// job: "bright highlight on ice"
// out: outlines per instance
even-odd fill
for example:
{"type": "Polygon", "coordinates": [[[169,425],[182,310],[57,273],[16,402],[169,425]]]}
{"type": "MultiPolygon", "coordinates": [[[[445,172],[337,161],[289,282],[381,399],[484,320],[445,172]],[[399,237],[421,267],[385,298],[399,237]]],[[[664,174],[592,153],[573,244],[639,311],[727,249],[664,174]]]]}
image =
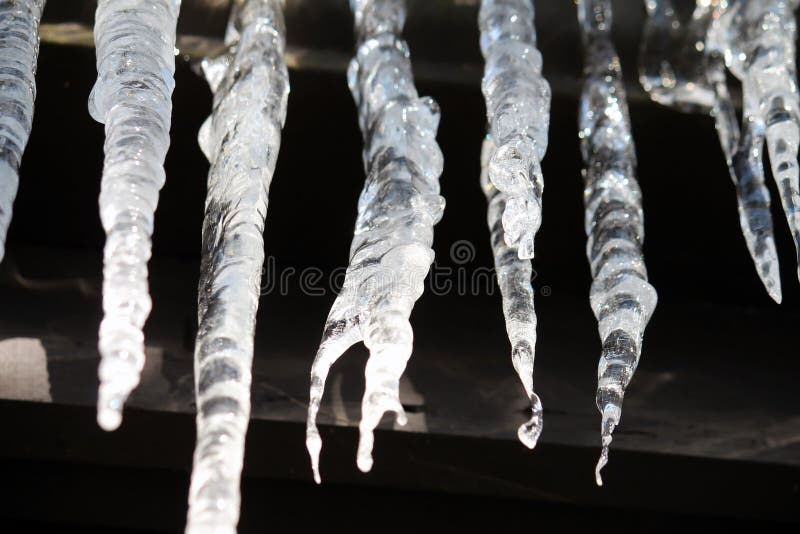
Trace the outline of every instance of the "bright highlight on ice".
{"type": "Polygon", "coordinates": [[[396,412],[398,423],[405,424],[406,418],[399,396],[399,381],[412,351],[413,335],[409,317],[415,302],[423,293],[425,277],[433,260],[433,227],[442,216],[445,201],[439,194],[439,179],[443,166],[443,158],[435,139],[439,120],[439,108],[431,98],[419,97],[414,85],[407,44],[400,37],[405,20],[405,2],[401,0],[351,0],[358,43],[356,55],[350,63],[348,82],[359,112],[359,122],[364,138],[364,160],[367,176],[358,204],[358,212],[348,267],[342,289],[327,317],[320,346],[312,367],[306,442],[316,482],[320,483],[319,460],[321,441],[316,419],[330,366],[353,344],[362,340],[371,353],[365,369],[366,385],[363,399],[357,460],[358,468],[365,472],[371,470],[374,431],[386,411],[396,412]]]}
{"type": "Polygon", "coordinates": [[[642,248],[644,233],[641,193],[635,174],[635,154],[620,64],[611,39],[612,12],[610,0],[578,0],[578,13],[584,50],[584,84],[580,102],[579,134],[584,162],[584,179],[585,227],[587,235],[587,254],[593,278],[590,294],[591,307],[597,319],[602,346],[602,353],[598,369],[597,406],[601,413],[602,452],[595,471],[597,485],[602,485],[601,470],[607,461],[613,431],[620,421],[624,393],[638,365],[645,328],[657,303],[656,290],[648,283],[642,248]]]}
{"type": "Polygon", "coordinates": [[[284,59],[285,35],[282,0],[236,0],[226,34],[227,54],[203,61],[203,70],[214,95],[213,112],[201,129],[199,139],[202,150],[211,163],[203,227],[201,277],[199,287],[199,326],[195,349],[195,378],[197,406],[197,440],[189,499],[187,534],[235,532],[240,510],[240,479],[243,463],[245,439],[251,408],[250,393],[256,314],[259,304],[261,272],[265,256],[263,237],[269,190],[278,156],[289,91],[288,73],[284,59]]]}
{"type": "Polygon", "coordinates": [[[542,407],[539,398],[533,391],[533,372],[536,337],[536,320],[531,282],[532,270],[530,259],[534,257],[534,239],[540,225],[543,182],[540,161],[546,151],[549,122],[550,86],[541,74],[542,58],[536,46],[533,3],[529,0],[482,0],[479,14],[480,44],[486,62],[482,86],[486,104],[489,133],[483,145],[481,157],[482,170],[481,183],[489,205],[487,220],[490,229],[495,266],[503,300],[503,308],[508,336],[512,346],[512,363],[522,382],[531,404],[531,419],[518,429],[518,438],[529,448],[534,448],[542,430],[542,407]]]}

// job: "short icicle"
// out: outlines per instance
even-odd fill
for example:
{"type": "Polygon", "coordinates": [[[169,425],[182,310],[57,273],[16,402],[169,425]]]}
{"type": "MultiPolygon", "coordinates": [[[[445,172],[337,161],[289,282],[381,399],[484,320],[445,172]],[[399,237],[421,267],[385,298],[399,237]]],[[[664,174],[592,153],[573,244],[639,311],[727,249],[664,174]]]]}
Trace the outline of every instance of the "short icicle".
{"type": "Polygon", "coordinates": [[[174,83],[176,29],[180,0],[98,0],[94,29],[98,76],[89,100],[89,109],[93,118],[105,125],[105,157],[99,202],[101,222],[106,233],[104,256],[103,307],[104,316],[99,329],[100,379],[97,413],[98,424],[105,430],[114,430],[120,425],[125,401],[138,384],[145,357],[143,327],[153,305],[149,294],[147,263],[151,255],[151,239],[158,196],[165,179],[163,164],[168,149],[172,107],[171,100],[174,83]]]}

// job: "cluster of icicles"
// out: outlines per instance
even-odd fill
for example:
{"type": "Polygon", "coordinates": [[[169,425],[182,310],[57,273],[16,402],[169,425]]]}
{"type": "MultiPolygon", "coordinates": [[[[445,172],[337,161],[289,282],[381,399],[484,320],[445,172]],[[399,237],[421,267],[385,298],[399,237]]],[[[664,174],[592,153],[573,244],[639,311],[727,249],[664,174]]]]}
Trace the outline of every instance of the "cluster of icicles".
{"type": "MultiPolygon", "coordinates": [[[[289,93],[282,0],[235,0],[225,38],[227,52],[203,61],[203,71],[214,96],[212,113],[200,131],[199,144],[211,164],[205,212],[195,366],[197,406],[197,435],[187,532],[235,532],[239,514],[239,486],[249,414],[253,340],[264,251],[262,234],[289,93]]],[[[358,45],[347,74],[364,138],[364,181],[344,285],[328,316],[312,368],[306,442],[317,482],[322,441],[315,422],[330,367],[349,347],[361,340],[369,350],[357,462],[363,472],[372,467],[373,432],[387,410],[405,423],[398,385],[412,351],[413,333],[409,318],[433,259],[433,229],[445,208],[438,186],[444,158],[435,140],[440,111],[432,99],[419,96],[414,85],[408,46],[401,36],[406,16],[404,0],[350,0],[358,45]]],[[[690,21],[680,21],[669,0],[645,0],[648,17],[639,65],[641,82],[654,101],[681,109],[708,113],[715,119],[721,145],[737,192],[742,232],[758,273],[771,297],[780,302],[781,291],[763,162],[764,140],[790,228],[800,251],[800,196],[798,192],[799,101],[795,68],[795,0],[699,0],[690,21]],[[741,127],[727,88],[726,67],[743,85],[744,103],[741,127]]],[[[119,426],[126,398],[137,385],[145,359],[143,328],[151,307],[147,281],[154,213],[165,177],[163,165],[169,142],[176,31],[181,0],[98,0],[95,30],[98,77],[89,102],[90,115],[106,126],[105,160],[99,205],[106,235],[97,422],[108,431],[119,426]]],[[[577,7],[585,60],[578,133],[582,145],[587,256],[593,277],[590,298],[602,344],[596,400],[601,415],[602,454],[595,473],[599,485],[614,428],[620,423],[622,399],[639,361],[644,331],[658,300],[648,280],[643,255],[643,216],[631,130],[620,65],[610,36],[612,17],[610,0],[578,0],[577,7]]],[[[537,48],[532,0],[482,0],[479,16],[480,46],[486,62],[483,83],[488,129],[481,155],[481,185],[488,202],[487,218],[513,363],[531,403],[531,417],[518,431],[519,440],[533,449],[542,431],[542,405],[532,386],[536,328],[531,277],[535,237],[541,222],[544,179],[540,165],[548,143],[550,89],[541,72],[543,58],[537,48]]],[[[0,0],[0,260],[17,186],[20,160],[32,126],[39,22],[46,0],[0,0]]]]}

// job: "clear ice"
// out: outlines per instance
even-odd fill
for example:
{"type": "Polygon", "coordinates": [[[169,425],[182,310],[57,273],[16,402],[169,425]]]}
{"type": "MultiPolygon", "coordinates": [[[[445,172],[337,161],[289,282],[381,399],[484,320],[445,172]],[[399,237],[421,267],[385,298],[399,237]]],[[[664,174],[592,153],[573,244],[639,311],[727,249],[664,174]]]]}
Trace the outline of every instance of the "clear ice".
{"type": "Polygon", "coordinates": [[[39,44],[39,23],[46,0],[0,0],[0,261],[4,258],[6,236],[12,213],[12,205],[17,193],[21,159],[31,131],[36,92],[35,75],[39,44]]]}
{"type": "Polygon", "coordinates": [[[505,244],[516,250],[520,259],[529,259],[534,257],[534,239],[541,223],[541,208],[543,180],[540,164],[547,148],[551,91],[548,82],[541,76],[542,57],[536,46],[536,35],[534,25],[534,8],[531,0],[483,0],[479,11],[480,45],[485,61],[485,68],[482,87],[486,105],[489,133],[496,146],[488,167],[489,179],[498,190],[506,194],[502,220],[505,244]]]}
{"type": "Polygon", "coordinates": [[[533,390],[533,370],[536,336],[536,320],[531,282],[535,235],[540,227],[543,180],[540,163],[546,151],[549,125],[550,87],[541,74],[542,57],[536,46],[533,3],[529,0],[483,0],[479,12],[480,44],[485,60],[485,68],[482,86],[486,106],[489,131],[483,145],[481,156],[481,183],[489,205],[487,216],[498,282],[501,289],[507,333],[512,346],[512,363],[522,382],[531,404],[532,418],[518,429],[518,439],[529,448],[534,448],[542,430],[542,408],[540,400],[533,390]]]}
{"type": "Polygon", "coordinates": [[[638,365],[645,328],[657,303],[656,290],[648,283],[642,248],[644,233],[641,194],[635,174],[635,154],[620,64],[611,39],[612,10],[610,0],[578,0],[578,12],[584,50],[584,81],[579,114],[579,134],[585,167],[584,172],[585,229],[587,234],[587,254],[593,278],[590,294],[591,307],[597,319],[602,346],[602,352],[598,369],[597,406],[601,413],[602,452],[595,471],[597,485],[602,485],[601,470],[608,460],[608,454],[614,428],[619,424],[624,393],[638,365]]]}
{"type": "Polygon", "coordinates": [[[797,33],[794,12],[800,0],[763,0],[758,2],[739,0],[729,0],[720,11],[709,31],[708,46],[724,55],[725,64],[733,75],[743,83],[743,121],[745,133],[742,137],[742,151],[749,159],[758,159],[758,166],[752,163],[746,166],[750,171],[761,172],[764,138],[766,140],[773,177],[776,182],[789,228],[795,243],[796,253],[800,255],[800,181],[797,156],[800,143],[800,97],[797,86],[796,63],[796,43],[797,33]]]}
{"type": "Polygon", "coordinates": [[[289,91],[289,78],[284,58],[285,36],[282,0],[239,0],[234,5],[226,35],[227,53],[203,62],[203,69],[214,96],[213,111],[200,130],[199,143],[211,164],[202,237],[202,259],[199,289],[199,326],[195,349],[195,379],[197,406],[197,440],[189,499],[187,534],[234,533],[239,519],[240,499],[240,479],[243,463],[245,439],[251,409],[250,392],[256,316],[259,301],[261,274],[265,256],[263,236],[269,189],[278,156],[289,91]]]}
{"type": "Polygon", "coordinates": [[[145,357],[143,327],[151,308],[147,277],[147,263],[151,255],[151,236],[159,191],[165,180],[163,164],[168,149],[171,118],[176,29],[180,0],[98,0],[94,28],[98,76],[89,100],[89,110],[93,118],[106,126],[105,157],[99,202],[101,222],[105,231],[103,301],[104,316],[99,330],[100,378],[97,419],[102,429],[115,430],[121,422],[123,405],[129,394],[138,384],[145,357]]]}
{"type": "Polygon", "coordinates": [[[541,433],[543,424],[541,402],[533,387],[533,377],[537,321],[534,306],[534,291],[531,283],[532,275],[531,260],[519,258],[516,250],[505,243],[502,217],[507,201],[507,194],[500,191],[493,185],[488,176],[488,166],[496,147],[488,135],[484,140],[481,152],[481,186],[486,196],[488,205],[487,220],[491,236],[491,242],[498,284],[501,290],[506,329],[512,348],[512,363],[522,382],[531,405],[531,419],[519,427],[517,434],[520,441],[529,448],[534,448],[541,433]]]}
{"type": "Polygon", "coordinates": [[[412,351],[413,334],[409,319],[414,303],[423,293],[424,281],[434,257],[432,246],[434,226],[442,216],[445,201],[439,194],[439,179],[443,166],[443,157],[435,139],[439,120],[439,108],[432,98],[419,97],[414,85],[408,48],[401,35],[406,13],[404,0],[350,0],[358,43],[356,54],[348,68],[348,83],[359,112],[359,122],[364,138],[363,158],[367,176],[358,203],[358,211],[344,284],[328,315],[319,349],[312,366],[306,442],[316,482],[320,482],[319,461],[321,438],[315,423],[330,366],[353,344],[363,341],[370,353],[365,372],[366,382],[362,405],[357,465],[364,472],[371,470],[374,431],[386,410],[395,412],[398,424],[405,424],[406,418],[399,396],[399,381],[412,351]]]}
{"type": "Polygon", "coordinates": [[[766,186],[763,164],[763,143],[767,139],[772,165],[796,245],[800,247],[800,217],[798,213],[797,144],[791,147],[797,128],[797,93],[795,67],[795,23],[792,11],[798,2],[776,1],[755,2],[711,0],[698,0],[691,19],[684,28],[669,0],[645,0],[648,16],[640,61],[640,76],[643,86],[657,102],[684,110],[706,112],[714,116],[721,146],[736,190],[741,228],[758,273],[769,295],[779,303],[782,299],[778,263],[770,206],[770,196],[766,186]],[[725,65],[742,81],[744,92],[744,110],[741,131],[728,90],[725,65]]]}

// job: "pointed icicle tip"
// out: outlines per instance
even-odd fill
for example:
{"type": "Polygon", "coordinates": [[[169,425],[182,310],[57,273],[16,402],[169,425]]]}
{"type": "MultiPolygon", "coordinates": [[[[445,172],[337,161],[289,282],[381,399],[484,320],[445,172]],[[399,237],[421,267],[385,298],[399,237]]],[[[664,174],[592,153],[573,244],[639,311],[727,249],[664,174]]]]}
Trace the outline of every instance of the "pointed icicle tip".
{"type": "Polygon", "coordinates": [[[537,443],[542,431],[543,423],[542,407],[540,399],[536,393],[531,393],[531,419],[519,427],[517,435],[519,440],[529,449],[533,449],[537,443]]]}
{"type": "Polygon", "coordinates": [[[322,443],[318,432],[312,431],[307,433],[306,443],[306,447],[310,457],[314,479],[317,484],[321,484],[321,478],[319,466],[319,462],[322,443]]]}
{"type": "Polygon", "coordinates": [[[601,454],[595,469],[595,478],[598,486],[602,486],[603,483],[601,475],[601,471],[608,462],[609,452],[610,445],[612,441],[612,434],[620,419],[621,411],[619,406],[610,403],[605,405],[602,414],[601,432],[602,434],[602,449],[601,454]]]}

